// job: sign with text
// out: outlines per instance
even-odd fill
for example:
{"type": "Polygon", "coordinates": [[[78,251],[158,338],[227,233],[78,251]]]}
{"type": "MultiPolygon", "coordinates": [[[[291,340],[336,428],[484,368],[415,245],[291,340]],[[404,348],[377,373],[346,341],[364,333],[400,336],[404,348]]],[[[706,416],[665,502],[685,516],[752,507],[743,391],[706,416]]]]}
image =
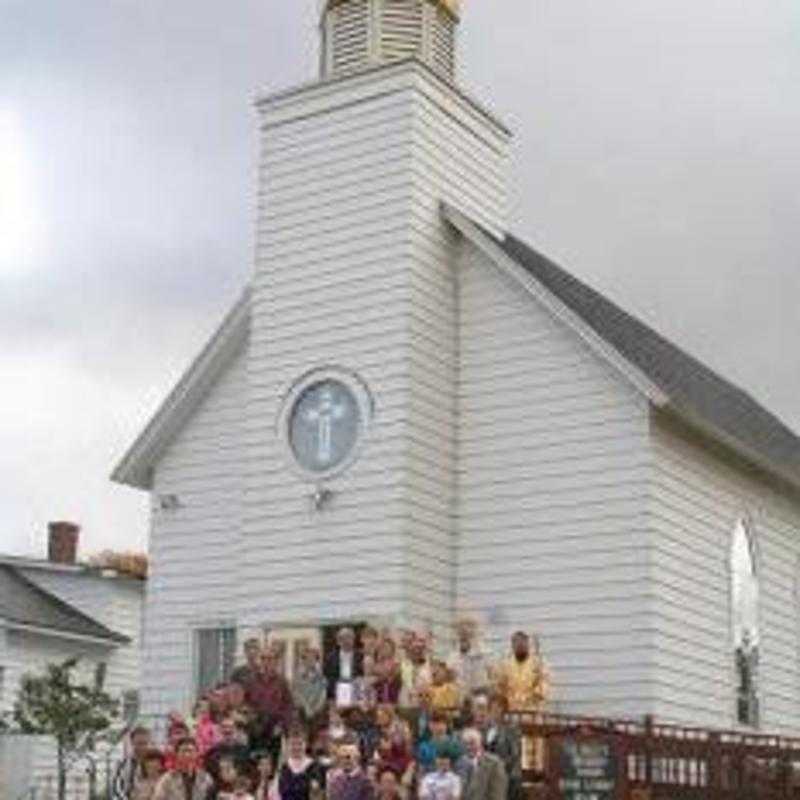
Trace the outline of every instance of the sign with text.
{"type": "Polygon", "coordinates": [[[559,789],[564,800],[615,800],[618,774],[616,756],[611,742],[600,739],[563,739],[561,744],[559,789]]]}

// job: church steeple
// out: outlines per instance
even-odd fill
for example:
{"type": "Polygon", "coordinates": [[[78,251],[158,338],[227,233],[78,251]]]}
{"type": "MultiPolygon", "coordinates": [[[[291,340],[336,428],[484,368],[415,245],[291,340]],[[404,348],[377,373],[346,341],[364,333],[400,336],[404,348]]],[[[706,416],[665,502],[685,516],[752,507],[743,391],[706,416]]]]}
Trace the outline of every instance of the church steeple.
{"type": "Polygon", "coordinates": [[[451,80],[455,73],[455,40],[459,17],[460,0],[325,0],[321,24],[322,32],[321,74],[323,78],[415,56],[451,80]]]}

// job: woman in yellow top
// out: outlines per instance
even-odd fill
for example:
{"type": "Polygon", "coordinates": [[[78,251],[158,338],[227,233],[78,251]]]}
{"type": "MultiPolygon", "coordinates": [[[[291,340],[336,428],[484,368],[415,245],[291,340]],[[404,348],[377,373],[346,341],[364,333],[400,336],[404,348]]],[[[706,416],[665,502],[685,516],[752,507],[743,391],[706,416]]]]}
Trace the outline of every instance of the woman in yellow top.
{"type": "Polygon", "coordinates": [[[452,711],[458,709],[460,700],[460,691],[455,679],[453,671],[449,669],[444,661],[435,659],[432,663],[432,679],[430,689],[432,709],[439,711],[452,711]]]}

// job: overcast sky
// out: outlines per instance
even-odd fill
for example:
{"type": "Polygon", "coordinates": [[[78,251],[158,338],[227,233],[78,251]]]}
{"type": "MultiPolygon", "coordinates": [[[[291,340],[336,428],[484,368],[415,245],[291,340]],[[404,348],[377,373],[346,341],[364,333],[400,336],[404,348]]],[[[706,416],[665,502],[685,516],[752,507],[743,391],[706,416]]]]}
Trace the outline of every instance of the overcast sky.
{"type": "MultiPolygon", "coordinates": [[[[84,525],[83,551],[144,546],[148,517],[144,494],[110,484],[108,474],[249,278],[253,237],[256,91],[285,88],[314,77],[317,53],[315,0],[0,0],[0,493],[1,550],[43,553],[47,520],[66,517],[84,525]]],[[[513,229],[752,393],[797,430],[800,424],[800,3],[788,0],[466,0],[460,59],[463,86],[501,115],[515,131],[513,229]]]]}

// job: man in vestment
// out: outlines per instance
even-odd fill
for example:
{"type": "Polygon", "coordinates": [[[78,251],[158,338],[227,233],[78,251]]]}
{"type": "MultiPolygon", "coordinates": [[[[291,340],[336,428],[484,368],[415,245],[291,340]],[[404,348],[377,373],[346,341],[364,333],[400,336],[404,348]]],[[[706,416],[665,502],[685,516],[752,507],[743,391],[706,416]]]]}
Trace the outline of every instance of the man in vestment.
{"type": "MultiPolygon", "coordinates": [[[[523,631],[518,631],[511,637],[512,653],[499,667],[497,678],[497,689],[508,711],[514,713],[534,713],[542,710],[549,695],[549,677],[539,652],[538,640],[534,638],[535,648],[531,648],[531,637],[523,631]]],[[[523,737],[522,742],[523,753],[522,764],[523,768],[531,767],[541,773],[544,769],[544,740],[531,737],[523,737]]]]}
{"type": "Polygon", "coordinates": [[[549,690],[549,682],[545,667],[538,651],[538,642],[534,651],[531,647],[531,640],[528,634],[518,630],[512,637],[512,654],[502,662],[498,670],[497,685],[499,695],[504,696],[509,712],[527,712],[531,713],[541,710],[548,696],[549,690]]]}

